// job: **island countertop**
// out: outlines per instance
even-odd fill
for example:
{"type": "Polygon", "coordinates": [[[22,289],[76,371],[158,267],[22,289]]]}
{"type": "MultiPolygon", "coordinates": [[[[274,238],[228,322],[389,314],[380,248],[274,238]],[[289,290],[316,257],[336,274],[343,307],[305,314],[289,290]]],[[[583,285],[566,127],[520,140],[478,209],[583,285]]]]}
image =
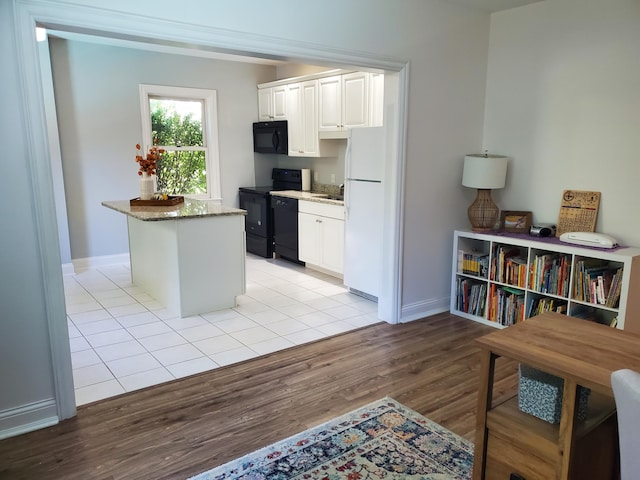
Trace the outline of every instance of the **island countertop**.
{"type": "Polygon", "coordinates": [[[201,200],[185,198],[183,203],[172,206],[155,206],[151,207],[131,206],[128,200],[103,201],[101,204],[106,207],[140,220],[148,221],[176,220],[190,218],[218,216],[241,215],[246,215],[246,211],[242,209],[227,207],[212,201],[201,200]]]}

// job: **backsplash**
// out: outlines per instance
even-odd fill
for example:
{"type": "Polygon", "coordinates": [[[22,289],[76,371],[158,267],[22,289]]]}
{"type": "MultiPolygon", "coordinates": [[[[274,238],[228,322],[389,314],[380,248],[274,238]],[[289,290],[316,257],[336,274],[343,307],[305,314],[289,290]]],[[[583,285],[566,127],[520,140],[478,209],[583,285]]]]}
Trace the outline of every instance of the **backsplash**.
{"type": "Polygon", "coordinates": [[[340,195],[340,185],[332,184],[326,184],[315,182],[313,182],[312,187],[312,191],[318,193],[323,193],[333,195],[340,195]]]}

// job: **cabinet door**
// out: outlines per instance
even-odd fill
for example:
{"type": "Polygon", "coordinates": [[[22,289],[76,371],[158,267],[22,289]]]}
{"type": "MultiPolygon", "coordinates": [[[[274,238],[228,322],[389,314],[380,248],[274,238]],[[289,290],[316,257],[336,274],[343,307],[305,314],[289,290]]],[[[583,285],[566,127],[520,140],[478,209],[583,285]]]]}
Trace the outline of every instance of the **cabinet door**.
{"type": "Polygon", "coordinates": [[[318,107],[319,119],[319,131],[335,131],[340,129],[342,124],[342,79],[340,75],[336,75],[329,77],[322,78],[318,80],[319,90],[319,103],[318,107]]]}
{"type": "Polygon", "coordinates": [[[288,133],[289,155],[298,156],[304,152],[302,122],[302,90],[300,82],[293,84],[289,84],[286,93],[286,105],[288,125],[288,133]]]}
{"type": "Polygon", "coordinates": [[[274,120],[287,120],[286,109],[286,105],[287,101],[286,97],[287,93],[287,85],[280,85],[282,86],[273,87],[271,88],[272,92],[272,112],[274,120]]]}
{"type": "Polygon", "coordinates": [[[272,91],[272,88],[262,88],[258,90],[258,112],[260,121],[269,121],[273,119],[272,91]]]}
{"type": "Polygon", "coordinates": [[[369,73],[365,72],[357,72],[341,76],[343,85],[342,90],[342,103],[343,107],[342,114],[342,126],[346,128],[368,126],[369,122],[369,73]]]}
{"type": "Polygon", "coordinates": [[[316,265],[321,264],[320,241],[320,217],[311,214],[303,213],[298,213],[298,255],[300,260],[316,265]]]}
{"type": "Polygon", "coordinates": [[[339,273],[343,273],[344,253],[344,221],[326,217],[321,217],[322,223],[322,266],[327,269],[339,273]]]}
{"type": "Polygon", "coordinates": [[[370,79],[370,107],[369,111],[370,119],[370,126],[383,126],[384,94],[384,74],[371,74],[370,79]]]}
{"type": "Polygon", "coordinates": [[[318,130],[318,80],[312,80],[301,84],[302,88],[302,112],[303,148],[304,156],[317,156],[319,147],[318,130]]]}

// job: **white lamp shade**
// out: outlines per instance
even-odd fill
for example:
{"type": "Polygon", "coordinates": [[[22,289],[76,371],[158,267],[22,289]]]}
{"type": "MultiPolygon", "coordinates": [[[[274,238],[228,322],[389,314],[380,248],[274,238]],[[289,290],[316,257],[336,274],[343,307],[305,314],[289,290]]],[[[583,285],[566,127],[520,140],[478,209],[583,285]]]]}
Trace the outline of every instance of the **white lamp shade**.
{"type": "Polygon", "coordinates": [[[506,179],[507,163],[508,157],[499,155],[470,154],[465,156],[462,182],[463,186],[480,189],[495,189],[504,188],[506,179]]]}

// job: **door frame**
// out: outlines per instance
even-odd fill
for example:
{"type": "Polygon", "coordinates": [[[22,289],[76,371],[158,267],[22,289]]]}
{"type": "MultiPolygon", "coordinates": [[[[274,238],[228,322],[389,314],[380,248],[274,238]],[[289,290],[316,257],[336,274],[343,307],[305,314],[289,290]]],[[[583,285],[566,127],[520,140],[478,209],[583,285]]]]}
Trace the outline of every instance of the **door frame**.
{"type": "Polygon", "coordinates": [[[384,71],[392,81],[385,83],[385,121],[391,142],[390,159],[386,168],[387,185],[385,189],[384,240],[385,261],[382,266],[382,284],[378,317],[390,323],[399,323],[401,316],[402,258],[407,121],[407,104],[409,69],[408,61],[379,56],[374,54],[331,48],[320,45],[147,17],[142,22],[139,16],[100,8],[65,4],[47,0],[31,3],[27,0],[13,0],[15,4],[16,43],[19,54],[19,70],[24,95],[25,125],[28,136],[28,163],[33,182],[31,193],[41,258],[45,299],[51,349],[51,360],[58,418],[62,419],[74,416],[76,411],[59,246],[51,167],[38,50],[34,32],[36,25],[48,28],[122,39],[131,39],[134,31],[137,39],[143,38],[146,43],[180,43],[249,56],[292,60],[314,64],[339,65],[384,71]],[[395,96],[387,105],[387,92],[395,96]]]}

